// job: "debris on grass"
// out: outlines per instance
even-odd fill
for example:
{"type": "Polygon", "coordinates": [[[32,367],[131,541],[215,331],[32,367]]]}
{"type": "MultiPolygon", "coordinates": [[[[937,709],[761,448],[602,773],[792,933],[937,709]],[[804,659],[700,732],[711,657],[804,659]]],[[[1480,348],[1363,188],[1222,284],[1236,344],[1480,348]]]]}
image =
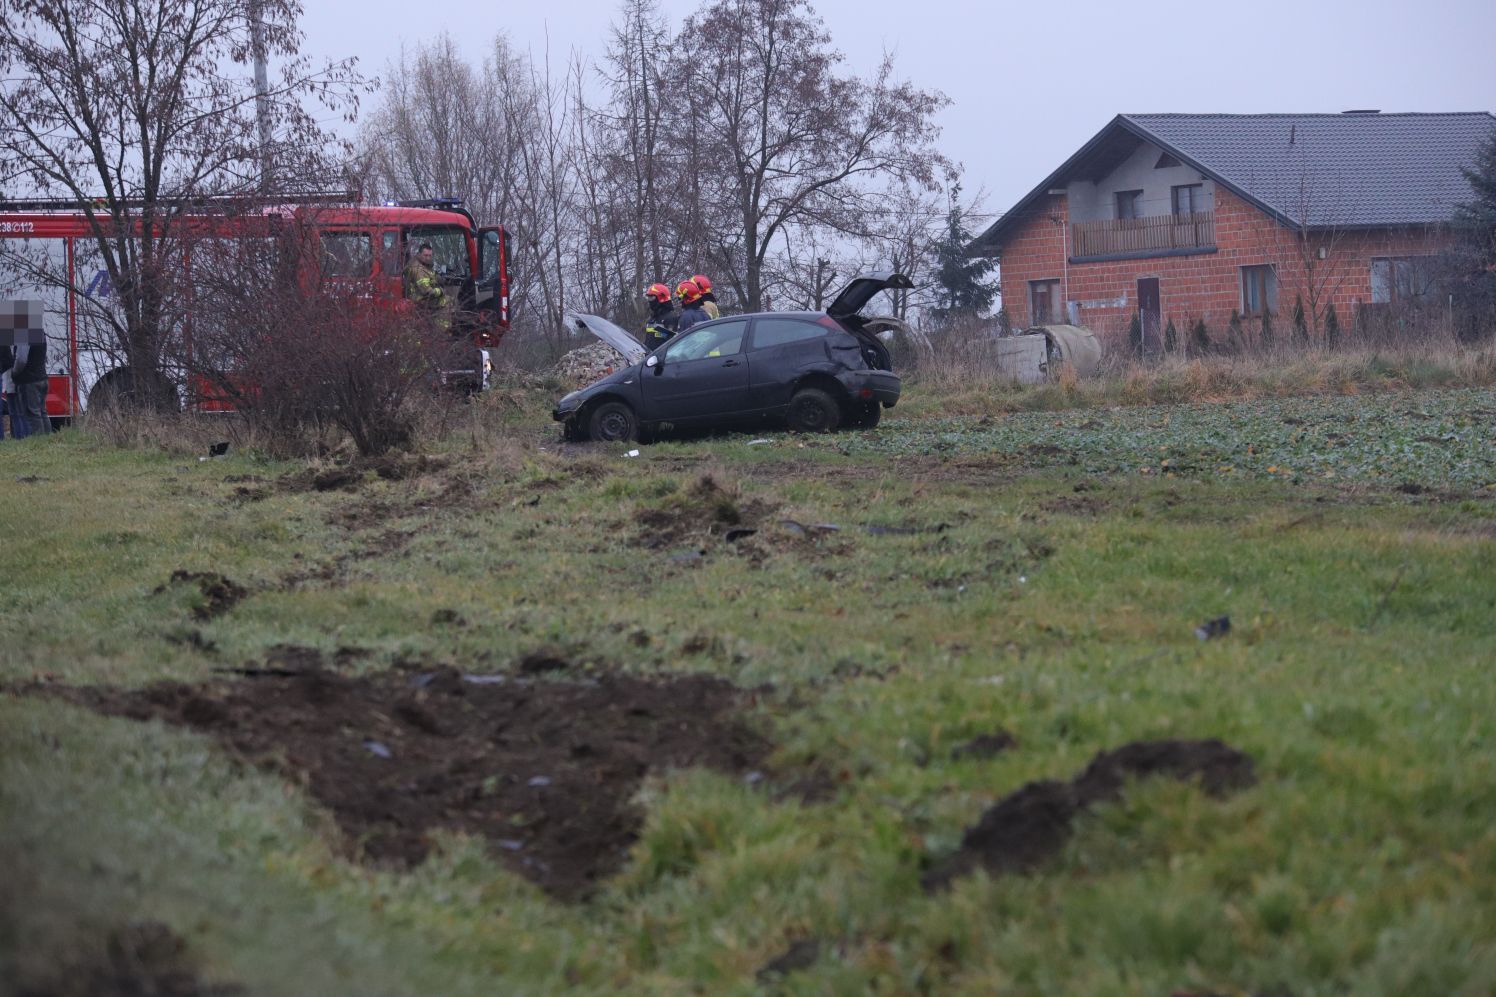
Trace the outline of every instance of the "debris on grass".
{"type": "Polygon", "coordinates": [[[1202,641],[1206,641],[1224,636],[1231,631],[1231,622],[1228,614],[1223,616],[1205,621],[1194,630],[1195,636],[1202,641]]]}
{"type": "Polygon", "coordinates": [[[1204,740],[1165,740],[1136,742],[1096,755],[1086,769],[1069,782],[1042,780],[1027,783],[986,810],[976,824],[966,830],[960,847],[953,855],[929,869],[921,879],[928,892],[947,887],[954,879],[983,867],[992,876],[1030,871],[1059,851],[1073,832],[1075,819],[1095,805],[1118,800],[1128,779],[1163,775],[1182,781],[1195,781],[1211,796],[1222,797],[1256,783],[1252,758],[1216,739],[1204,740]]]}

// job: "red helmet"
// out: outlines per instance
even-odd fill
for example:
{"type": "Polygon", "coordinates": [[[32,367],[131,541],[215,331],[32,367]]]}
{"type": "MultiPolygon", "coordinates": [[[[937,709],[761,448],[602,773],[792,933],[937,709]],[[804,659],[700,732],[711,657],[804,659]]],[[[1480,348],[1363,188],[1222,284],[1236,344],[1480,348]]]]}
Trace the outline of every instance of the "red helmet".
{"type": "Polygon", "coordinates": [[[659,303],[666,303],[670,302],[672,295],[669,287],[662,283],[654,283],[647,287],[644,292],[646,298],[659,303]]]}
{"type": "Polygon", "coordinates": [[[683,304],[690,305],[701,299],[702,291],[691,278],[680,282],[676,290],[677,295],[681,300],[683,304]]]}
{"type": "Polygon", "coordinates": [[[713,292],[713,285],[710,279],[704,275],[698,274],[692,276],[691,281],[697,285],[703,295],[708,294],[713,292]]]}

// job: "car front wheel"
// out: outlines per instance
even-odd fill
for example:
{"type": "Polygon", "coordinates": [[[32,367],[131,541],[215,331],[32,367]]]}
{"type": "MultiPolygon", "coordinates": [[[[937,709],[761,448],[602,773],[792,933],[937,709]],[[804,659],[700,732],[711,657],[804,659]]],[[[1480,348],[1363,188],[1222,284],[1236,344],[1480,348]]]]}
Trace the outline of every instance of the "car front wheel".
{"type": "Polygon", "coordinates": [[[840,405],[827,391],[815,388],[803,388],[792,397],[787,411],[787,421],[791,431],[803,433],[827,433],[836,429],[841,419],[840,405]]]}
{"type": "Polygon", "coordinates": [[[626,403],[613,401],[599,406],[592,414],[589,421],[589,434],[593,440],[603,442],[625,442],[635,439],[638,433],[638,421],[633,411],[626,403]]]}

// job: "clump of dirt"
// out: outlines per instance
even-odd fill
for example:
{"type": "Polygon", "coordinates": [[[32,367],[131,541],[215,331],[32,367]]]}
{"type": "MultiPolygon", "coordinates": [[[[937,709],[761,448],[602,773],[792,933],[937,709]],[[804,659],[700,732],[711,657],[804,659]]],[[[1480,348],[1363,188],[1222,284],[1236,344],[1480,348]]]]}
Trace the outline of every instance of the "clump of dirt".
{"type": "Polygon", "coordinates": [[[698,765],[738,774],[760,769],[770,745],[736,713],[741,691],[714,676],[644,678],[610,674],[584,684],[529,680],[511,675],[470,675],[446,667],[422,673],[399,671],[354,678],[316,667],[298,668],[307,658],[287,653],[272,667],[241,671],[242,679],[210,687],[165,683],[142,689],[39,689],[106,713],[182,725],[213,735],[242,757],[293,777],[330,809],[356,853],[378,863],[406,868],[422,862],[430,850],[429,831],[447,829],[482,835],[504,863],[559,899],[580,900],[623,864],[643,817],[629,802],[647,772],[698,765]]]}
{"type": "Polygon", "coordinates": [[[209,620],[227,611],[249,594],[248,590],[219,573],[213,572],[194,572],[177,568],[167,581],[153,590],[153,594],[160,594],[180,583],[197,585],[203,601],[193,608],[192,615],[199,620],[209,620]]]}
{"type": "Polygon", "coordinates": [[[327,491],[355,489],[365,481],[368,472],[372,472],[380,479],[391,481],[403,480],[442,470],[447,466],[447,461],[427,456],[383,455],[378,457],[356,458],[344,464],[326,468],[309,468],[282,476],[278,481],[279,490],[290,492],[327,491]]]}
{"type": "Polygon", "coordinates": [[[90,962],[66,966],[58,970],[58,980],[29,985],[22,983],[18,992],[26,997],[80,997],[98,995],[149,995],[153,997],[225,997],[245,993],[238,984],[207,984],[200,981],[193,961],[187,954],[185,941],[163,924],[148,921],[129,924],[111,933],[104,953],[90,962]]]}
{"type": "Polygon", "coordinates": [[[820,958],[822,944],[817,938],[805,938],[794,942],[782,953],[759,968],[755,978],[759,983],[776,983],[783,977],[797,971],[809,968],[820,958]]]}
{"type": "Polygon", "coordinates": [[[954,748],[951,752],[951,759],[958,760],[965,758],[978,759],[989,759],[1017,745],[1017,739],[1006,730],[999,730],[993,733],[980,735],[954,748]]]}
{"type": "Polygon", "coordinates": [[[1080,516],[1095,516],[1107,510],[1109,504],[1102,498],[1089,495],[1060,495],[1041,503],[1039,507],[1043,512],[1080,516]]]}
{"type": "Polygon", "coordinates": [[[704,536],[724,536],[735,528],[762,521],[773,510],[757,500],[743,502],[734,489],[723,488],[710,474],[704,474],[687,488],[671,494],[641,510],[630,522],[639,530],[634,543],[653,550],[671,548],[704,536]]]}
{"type": "Polygon", "coordinates": [[[983,866],[992,876],[1031,870],[1060,850],[1073,832],[1074,820],[1093,806],[1120,798],[1127,779],[1166,775],[1181,781],[1197,781],[1206,792],[1218,798],[1257,782],[1251,757],[1213,739],[1134,742],[1095,756],[1086,769],[1069,782],[1044,780],[1028,783],[984,812],[978,823],[967,829],[957,852],[925,873],[922,882],[927,890],[941,889],[958,877],[983,866]]]}

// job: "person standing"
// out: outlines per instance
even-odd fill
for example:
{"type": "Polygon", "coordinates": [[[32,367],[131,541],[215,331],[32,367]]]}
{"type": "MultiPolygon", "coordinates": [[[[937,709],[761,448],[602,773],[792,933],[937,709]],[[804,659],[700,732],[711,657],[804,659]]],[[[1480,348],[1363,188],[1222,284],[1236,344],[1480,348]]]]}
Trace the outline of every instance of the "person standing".
{"type": "Polygon", "coordinates": [[[0,439],[3,439],[6,420],[10,418],[12,437],[16,432],[16,420],[11,416],[13,387],[10,372],[10,368],[13,362],[13,348],[7,345],[0,347],[0,439]]]}
{"type": "Polygon", "coordinates": [[[18,343],[14,348],[9,367],[9,372],[14,388],[10,401],[12,435],[18,438],[28,435],[44,435],[51,432],[50,418],[46,415],[46,401],[48,389],[46,366],[47,343],[43,337],[39,342],[18,343]],[[19,417],[21,424],[16,424],[19,417]]]}
{"type": "Polygon", "coordinates": [[[713,285],[710,279],[704,275],[698,274],[690,278],[700,290],[702,307],[709,319],[715,319],[720,317],[721,313],[714,295],[713,285]]]}
{"type": "Polygon", "coordinates": [[[709,317],[701,305],[701,290],[692,279],[680,281],[676,292],[682,306],[676,334],[683,334],[695,325],[709,321],[709,317]]]}
{"type": "Polygon", "coordinates": [[[432,316],[437,325],[443,328],[447,328],[446,311],[448,296],[434,269],[434,249],[430,243],[422,243],[403,272],[403,289],[406,297],[432,316]]]}
{"type": "Polygon", "coordinates": [[[644,328],[644,347],[651,351],[668,341],[675,333],[677,318],[673,305],[671,292],[668,286],[662,283],[654,283],[644,290],[649,310],[649,315],[644,328]]]}

